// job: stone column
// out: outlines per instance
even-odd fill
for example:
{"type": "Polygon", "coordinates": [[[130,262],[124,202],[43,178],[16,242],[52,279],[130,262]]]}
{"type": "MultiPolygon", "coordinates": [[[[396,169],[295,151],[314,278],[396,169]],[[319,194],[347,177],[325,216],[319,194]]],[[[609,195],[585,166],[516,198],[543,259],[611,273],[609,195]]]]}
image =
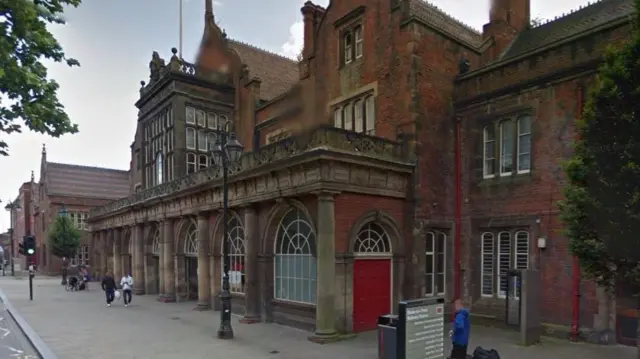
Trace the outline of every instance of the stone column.
{"type": "Polygon", "coordinates": [[[244,215],[244,233],[245,259],[244,263],[245,277],[245,284],[244,288],[245,294],[245,313],[241,322],[249,324],[259,322],[260,320],[260,297],[258,260],[259,246],[260,242],[259,238],[257,210],[250,206],[245,208],[244,215]]]}
{"type": "Polygon", "coordinates": [[[165,290],[164,295],[161,300],[164,302],[176,302],[174,255],[174,239],[173,232],[174,228],[172,219],[167,218],[163,224],[163,229],[162,233],[163,237],[163,258],[161,258],[164,268],[164,284],[165,290]]]}
{"type": "Polygon", "coordinates": [[[108,243],[107,245],[108,237],[108,232],[106,231],[102,231],[100,237],[99,247],[101,248],[99,268],[100,277],[104,277],[106,275],[107,271],[108,264],[107,261],[107,255],[108,243]]]}
{"type": "Polygon", "coordinates": [[[159,246],[159,254],[158,258],[159,272],[158,270],[159,276],[158,280],[159,282],[159,289],[158,298],[164,297],[165,291],[165,285],[164,281],[165,277],[164,252],[164,222],[159,222],[158,224],[160,233],[159,246]]]}
{"type": "Polygon", "coordinates": [[[122,244],[121,240],[122,230],[121,228],[115,228],[113,236],[113,259],[114,277],[117,283],[123,275],[122,271],[121,258],[122,244]]]}
{"type": "Polygon", "coordinates": [[[133,293],[139,295],[145,293],[145,284],[144,261],[144,224],[139,223],[134,226],[133,241],[133,277],[134,282],[133,293]]]}
{"type": "Polygon", "coordinates": [[[335,297],[336,293],[335,282],[335,238],[334,193],[327,193],[323,192],[317,194],[317,236],[316,240],[317,254],[317,292],[316,315],[316,329],[313,335],[309,339],[315,342],[324,343],[336,340],[338,337],[335,322],[335,297]]]}
{"type": "Polygon", "coordinates": [[[209,230],[209,216],[205,213],[201,213],[198,215],[197,226],[198,254],[198,301],[196,309],[199,310],[206,310],[211,309],[210,302],[210,277],[209,252],[208,248],[209,240],[208,236],[209,230]]]}

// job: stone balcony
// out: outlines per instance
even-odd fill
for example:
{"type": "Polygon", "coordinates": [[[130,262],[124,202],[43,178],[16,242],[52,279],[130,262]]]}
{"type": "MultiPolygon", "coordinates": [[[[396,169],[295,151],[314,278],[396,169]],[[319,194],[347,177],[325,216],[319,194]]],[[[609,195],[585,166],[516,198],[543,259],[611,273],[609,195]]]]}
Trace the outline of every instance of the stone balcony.
{"type": "MultiPolygon", "coordinates": [[[[261,148],[254,152],[243,153],[240,161],[229,169],[229,196],[230,206],[234,206],[325,190],[342,191],[402,198],[406,197],[406,188],[413,166],[402,143],[348,131],[324,125],[261,148]]],[[[182,215],[219,208],[222,201],[222,168],[212,167],[131,195],[92,210],[89,220],[94,230],[116,225],[122,225],[139,220],[161,219],[165,216],[182,215]]]]}

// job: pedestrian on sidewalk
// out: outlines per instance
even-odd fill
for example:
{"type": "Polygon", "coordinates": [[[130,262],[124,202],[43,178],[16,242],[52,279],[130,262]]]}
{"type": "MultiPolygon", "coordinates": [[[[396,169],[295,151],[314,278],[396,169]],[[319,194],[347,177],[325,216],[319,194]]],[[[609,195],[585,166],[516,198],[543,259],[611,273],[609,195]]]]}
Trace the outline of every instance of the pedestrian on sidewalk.
{"type": "Polygon", "coordinates": [[[467,350],[470,334],[470,328],[469,313],[467,309],[463,307],[462,301],[458,298],[453,301],[453,303],[455,314],[454,322],[452,324],[452,329],[450,332],[452,343],[452,349],[450,357],[452,359],[467,359],[467,350]]]}
{"type": "Polygon", "coordinates": [[[106,307],[110,307],[115,298],[116,284],[112,273],[108,272],[103,278],[101,282],[102,289],[105,291],[106,299],[106,307]]]}
{"type": "Polygon", "coordinates": [[[123,298],[125,306],[126,308],[131,303],[132,297],[132,293],[133,279],[131,275],[132,274],[126,274],[121,278],[120,285],[123,291],[123,298]]]}

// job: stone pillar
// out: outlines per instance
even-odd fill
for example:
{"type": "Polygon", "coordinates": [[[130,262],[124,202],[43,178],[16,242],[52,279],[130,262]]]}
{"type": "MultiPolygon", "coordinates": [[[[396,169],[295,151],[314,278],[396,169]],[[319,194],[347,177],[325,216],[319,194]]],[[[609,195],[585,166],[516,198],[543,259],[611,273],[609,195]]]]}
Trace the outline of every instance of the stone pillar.
{"type": "Polygon", "coordinates": [[[122,242],[122,237],[121,239],[122,232],[122,228],[115,228],[113,236],[113,259],[114,277],[117,283],[123,275],[121,262],[122,242]]]}
{"type": "Polygon", "coordinates": [[[199,310],[206,310],[211,309],[210,302],[210,276],[209,253],[208,247],[209,242],[208,238],[209,228],[209,216],[203,212],[198,215],[197,226],[198,254],[198,271],[197,275],[198,279],[198,301],[196,309],[199,310]]]}
{"type": "Polygon", "coordinates": [[[316,315],[316,329],[313,335],[309,339],[315,342],[324,343],[336,340],[338,337],[335,322],[335,297],[336,293],[335,282],[335,234],[334,197],[335,193],[329,193],[323,192],[317,194],[317,236],[316,240],[317,254],[317,292],[316,315]]]}
{"type": "Polygon", "coordinates": [[[250,206],[245,208],[244,215],[244,231],[245,259],[244,263],[245,277],[245,284],[244,288],[245,294],[245,313],[241,322],[249,324],[259,322],[260,320],[260,297],[258,260],[259,246],[260,242],[259,238],[258,223],[258,218],[256,209],[250,206]]]}
{"type": "Polygon", "coordinates": [[[158,280],[159,282],[159,290],[158,297],[160,298],[164,296],[165,292],[165,276],[164,271],[165,273],[164,256],[164,222],[159,222],[158,224],[160,233],[159,246],[159,254],[158,258],[159,272],[158,270],[159,276],[158,280]]]}
{"type": "Polygon", "coordinates": [[[164,288],[165,290],[164,295],[161,300],[164,302],[175,302],[176,298],[175,282],[174,251],[174,241],[173,230],[174,232],[173,220],[167,218],[163,224],[163,229],[162,233],[163,237],[163,258],[160,259],[163,263],[164,271],[164,288]]]}
{"type": "Polygon", "coordinates": [[[102,231],[100,237],[99,246],[101,250],[100,251],[100,256],[99,271],[100,277],[104,277],[106,274],[108,265],[107,260],[107,252],[108,246],[107,241],[108,241],[107,237],[108,237],[107,231],[102,231]]]}
{"type": "Polygon", "coordinates": [[[139,295],[145,293],[145,284],[144,261],[144,224],[139,223],[134,226],[133,233],[133,278],[134,282],[133,293],[139,295]]]}

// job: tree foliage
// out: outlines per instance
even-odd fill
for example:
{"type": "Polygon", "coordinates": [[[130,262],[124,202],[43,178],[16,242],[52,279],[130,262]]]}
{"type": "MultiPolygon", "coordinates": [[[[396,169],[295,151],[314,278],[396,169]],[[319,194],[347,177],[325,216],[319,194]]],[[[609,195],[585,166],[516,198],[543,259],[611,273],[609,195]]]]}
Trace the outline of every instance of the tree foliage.
{"type": "MultiPolygon", "coordinates": [[[[599,70],[595,85],[590,92],[581,119],[577,122],[578,138],[574,144],[574,154],[563,166],[569,180],[564,189],[565,200],[559,202],[561,215],[572,253],[578,257],[582,268],[588,276],[599,284],[611,288],[617,285],[622,285],[636,294],[640,294],[640,117],[640,26],[637,10],[632,40],[621,47],[607,51],[603,65],[599,70]]],[[[635,0],[635,7],[639,10],[640,0],[635,0]]]]}
{"type": "MultiPolygon", "coordinates": [[[[58,83],[47,78],[47,69],[42,63],[43,58],[59,62],[65,62],[70,66],[80,66],[77,60],[66,57],[61,46],[47,28],[47,24],[65,24],[62,15],[65,6],[79,6],[82,0],[0,0],[0,133],[9,134],[16,132],[21,132],[22,126],[18,121],[23,121],[25,126],[30,130],[56,137],[69,133],[77,133],[77,126],[71,122],[57,96],[58,83]]],[[[8,155],[8,144],[0,138],[0,155],[8,155]]]]}
{"type": "Polygon", "coordinates": [[[80,231],[75,228],[74,224],[68,216],[57,216],[48,233],[48,246],[54,256],[61,258],[72,258],[76,256],[80,243],[80,239],[81,235],[80,231]]]}

